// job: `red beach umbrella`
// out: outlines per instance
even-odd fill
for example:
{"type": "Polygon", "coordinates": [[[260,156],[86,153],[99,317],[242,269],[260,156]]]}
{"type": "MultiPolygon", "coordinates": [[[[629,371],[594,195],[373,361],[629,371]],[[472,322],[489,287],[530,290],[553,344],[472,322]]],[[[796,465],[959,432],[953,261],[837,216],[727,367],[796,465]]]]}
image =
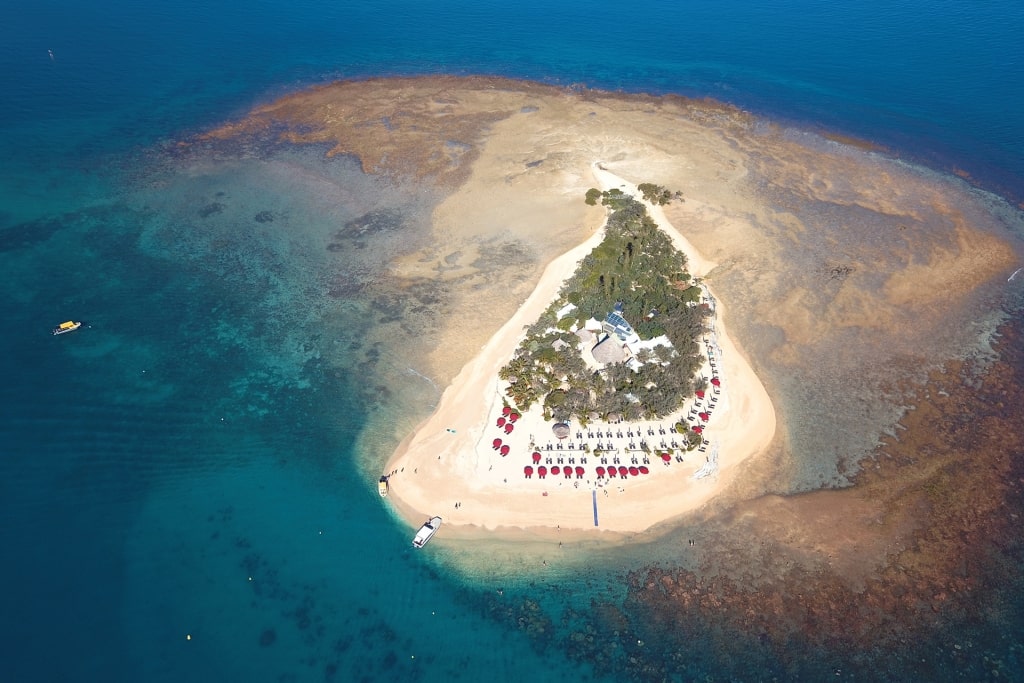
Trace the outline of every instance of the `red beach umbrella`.
{"type": "Polygon", "coordinates": [[[618,470],[621,478],[626,478],[628,474],[628,470],[627,467],[623,466],[619,466],[618,470]]]}
{"type": "Polygon", "coordinates": [[[617,476],[617,471],[615,467],[609,467],[607,470],[607,474],[609,478],[613,478],[617,476]]]}
{"type": "Polygon", "coordinates": [[[519,419],[520,415],[517,413],[513,412],[511,413],[510,413],[508,417],[510,421],[514,423],[515,422],[519,419]]]}
{"type": "Polygon", "coordinates": [[[576,466],[575,471],[577,478],[582,478],[585,472],[585,469],[581,466],[576,466]]]}
{"type": "Polygon", "coordinates": [[[720,379],[716,376],[710,380],[711,384],[717,387],[721,385],[720,379]]]}
{"type": "Polygon", "coordinates": [[[693,427],[692,431],[698,434],[701,434],[703,430],[703,426],[697,426],[693,427]]]}
{"type": "Polygon", "coordinates": [[[532,466],[528,465],[524,467],[524,474],[526,478],[530,478],[532,476],[533,472],[534,471],[532,466]]]}
{"type": "Polygon", "coordinates": [[[499,438],[495,438],[492,443],[493,450],[497,450],[501,445],[503,441],[499,438]]]}
{"type": "Polygon", "coordinates": [[[705,412],[701,412],[700,414],[699,412],[699,417],[705,422],[709,420],[709,414],[705,412]]]}
{"type": "Polygon", "coordinates": [[[671,457],[669,453],[661,453],[661,457],[665,462],[669,462],[671,459],[671,457]]]}
{"type": "Polygon", "coordinates": [[[502,414],[507,417],[511,412],[511,408],[508,406],[504,406],[502,410],[502,414]]]}
{"type": "Polygon", "coordinates": [[[547,468],[544,466],[540,466],[538,469],[538,474],[539,478],[545,478],[547,474],[547,468]]]}
{"type": "Polygon", "coordinates": [[[698,399],[702,399],[705,398],[705,392],[703,391],[696,391],[695,394],[698,399]]]}
{"type": "Polygon", "coordinates": [[[598,466],[596,469],[596,473],[598,478],[600,478],[604,477],[605,473],[605,468],[602,466],[598,466]]]}
{"type": "Polygon", "coordinates": [[[497,427],[501,427],[505,425],[506,421],[504,417],[498,417],[496,421],[497,427]]]}
{"type": "Polygon", "coordinates": [[[503,445],[500,450],[500,452],[502,456],[503,457],[507,456],[511,448],[507,445],[503,445]]]}
{"type": "Polygon", "coordinates": [[[556,466],[551,467],[551,471],[550,469],[552,475],[559,475],[561,470],[560,471],[560,467],[556,465],[556,466]]]}
{"type": "Polygon", "coordinates": [[[566,468],[563,468],[563,472],[566,478],[571,478],[573,473],[572,468],[568,467],[564,467],[566,468]]]}
{"type": "Polygon", "coordinates": [[[640,466],[638,469],[641,474],[648,474],[650,469],[646,466],[640,466]]]}
{"type": "Polygon", "coordinates": [[[506,434],[510,434],[513,430],[514,429],[514,425],[510,422],[504,425],[504,430],[506,434]]]}
{"type": "Polygon", "coordinates": [[[534,463],[539,463],[541,459],[541,455],[539,452],[535,452],[531,455],[534,463]]]}
{"type": "Polygon", "coordinates": [[[631,465],[628,470],[630,475],[633,476],[638,476],[639,474],[639,469],[636,467],[632,467],[631,465]]]}

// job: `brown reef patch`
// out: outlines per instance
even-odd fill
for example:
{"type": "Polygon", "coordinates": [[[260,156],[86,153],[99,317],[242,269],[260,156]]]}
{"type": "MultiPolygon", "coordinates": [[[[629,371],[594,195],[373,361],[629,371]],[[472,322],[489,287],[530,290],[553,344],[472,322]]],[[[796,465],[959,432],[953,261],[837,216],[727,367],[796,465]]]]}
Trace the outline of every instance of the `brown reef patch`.
{"type": "Polygon", "coordinates": [[[948,680],[962,674],[965,680],[1004,680],[1015,676],[1011,661],[1022,651],[1013,634],[1021,618],[1022,546],[1019,528],[1024,509],[1024,410],[1024,335],[1019,325],[1002,327],[1001,359],[982,372],[973,363],[950,363],[916,394],[915,407],[902,419],[898,438],[889,439],[870,457],[851,488],[790,496],[767,496],[740,504],[728,518],[714,521],[701,541],[699,570],[653,568],[632,574],[630,595],[622,610],[629,623],[629,638],[659,644],[648,651],[707,649],[686,664],[671,658],[645,662],[641,649],[625,668],[641,680],[660,680],[703,660],[741,680],[840,677],[898,680],[948,680]]]}
{"type": "Polygon", "coordinates": [[[466,180],[484,134],[493,124],[525,110],[531,97],[566,98],[574,102],[599,99],[602,105],[614,109],[617,100],[626,111],[646,107],[652,110],[665,106],[690,110],[693,120],[720,125],[748,119],[747,115],[731,106],[709,100],[700,101],[674,96],[657,97],[638,94],[623,94],[492,77],[433,76],[405,78],[389,78],[336,82],[296,92],[253,109],[246,117],[219,127],[200,136],[201,140],[240,140],[254,136],[270,136],[281,142],[331,145],[328,156],[349,154],[359,158],[364,172],[432,182],[451,189],[466,180]]]}

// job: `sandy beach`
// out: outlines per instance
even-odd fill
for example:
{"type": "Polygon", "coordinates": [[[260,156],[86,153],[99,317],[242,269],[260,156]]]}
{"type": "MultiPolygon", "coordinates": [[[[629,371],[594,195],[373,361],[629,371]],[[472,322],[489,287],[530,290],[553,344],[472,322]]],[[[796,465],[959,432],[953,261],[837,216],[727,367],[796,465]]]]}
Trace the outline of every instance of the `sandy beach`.
{"type": "MultiPolygon", "coordinates": [[[[542,536],[546,530],[586,531],[614,536],[642,532],[697,508],[720,492],[734,476],[740,463],[766,449],[775,432],[775,414],[766,390],[727,334],[723,309],[718,302],[713,335],[705,340],[716,367],[704,366],[705,377],[717,376],[721,387],[704,430],[705,446],[666,461],[658,456],[658,447],[670,447],[674,435],[670,430],[679,414],[652,423],[572,425],[572,435],[560,443],[537,407],[521,415],[510,434],[497,424],[502,415],[503,383],[496,377],[522,338],[522,329],[537,319],[582,258],[600,242],[604,230],[596,230],[588,240],[549,263],[532,294],[455,379],[443,395],[436,411],[402,444],[384,470],[391,474],[389,500],[412,525],[434,514],[444,517],[447,534],[519,529],[542,536]],[[648,473],[635,476],[598,477],[598,465],[647,468],[648,473]],[[582,448],[585,443],[591,450],[599,440],[597,434],[607,435],[602,443],[613,444],[615,453],[602,458],[582,448]],[[559,474],[525,476],[526,467],[558,469],[559,474]],[[494,447],[494,438],[510,448],[505,457],[494,447]],[[639,447],[642,440],[648,444],[648,452],[639,447]],[[572,477],[561,474],[568,465],[572,477]]],[[[651,216],[687,257],[692,274],[700,278],[713,268],[668,221],[660,207],[646,205],[651,216]]],[[[595,184],[603,189],[617,187],[639,198],[636,187],[613,173],[609,164],[595,163],[590,170],[595,184]]]]}

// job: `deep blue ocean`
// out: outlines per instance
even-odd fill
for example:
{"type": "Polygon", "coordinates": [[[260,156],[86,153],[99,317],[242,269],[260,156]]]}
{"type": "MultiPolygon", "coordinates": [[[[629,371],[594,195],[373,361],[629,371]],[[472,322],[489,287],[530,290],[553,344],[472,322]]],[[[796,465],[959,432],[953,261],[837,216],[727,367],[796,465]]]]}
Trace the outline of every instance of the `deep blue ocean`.
{"type": "MultiPolygon", "coordinates": [[[[373,322],[359,298],[318,297],[337,262],[356,270],[359,258],[310,247],[328,241],[337,224],[379,207],[358,204],[374,185],[343,161],[324,171],[317,154],[286,153],[272,167],[216,166],[187,172],[165,160],[173,144],[280,94],[328,80],[401,74],[491,74],[610,89],[713,97],[791,124],[861,137],[944,172],[964,171],[980,186],[1020,203],[1024,195],[1024,4],[1018,0],[855,2],[564,2],[278,0],[137,2],[44,0],[0,9],[0,318],[0,549],[0,681],[102,681],[591,680],[591,667],[534,644],[512,618],[495,616],[495,595],[530,596],[555,616],[615,587],[614,570],[566,576],[552,583],[514,574],[514,558],[495,580],[453,575],[443,552],[412,554],[407,530],[381,504],[358,459],[385,458],[394,436],[365,433],[372,413],[413,420],[409,391],[389,400],[385,386],[370,403],[358,369],[373,322]],[[281,167],[314,169],[346,192],[347,200],[326,204],[316,189],[272,175],[281,167]],[[293,228],[285,234],[260,221],[239,233],[237,218],[262,212],[293,228]],[[49,329],[73,316],[90,328],[55,339],[49,329]]],[[[414,400],[436,401],[438,390],[426,381],[414,400]]]]}

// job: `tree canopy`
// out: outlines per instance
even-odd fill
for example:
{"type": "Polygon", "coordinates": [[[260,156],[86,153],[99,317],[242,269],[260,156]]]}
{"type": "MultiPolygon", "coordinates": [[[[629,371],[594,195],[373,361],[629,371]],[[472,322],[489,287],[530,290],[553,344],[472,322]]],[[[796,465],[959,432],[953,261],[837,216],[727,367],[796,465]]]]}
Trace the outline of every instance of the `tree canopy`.
{"type": "Polygon", "coordinates": [[[575,273],[565,282],[557,299],[530,328],[511,361],[501,371],[500,377],[511,382],[506,393],[523,411],[539,400],[554,420],[583,419],[594,412],[602,415],[617,412],[631,418],[663,416],[677,410],[694,391],[694,375],[703,362],[697,338],[704,332],[704,320],[710,311],[700,304],[701,289],[692,282],[684,257],[648,215],[643,204],[617,189],[599,195],[610,212],[603,241],[581,261],[575,273]],[[603,320],[617,303],[641,340],[665,335],[673,345],[641,352],[643,362],[637,371],[622,364],[610,364],[595,372],[588,369],[571,328],[581,329],[588,318],[603,320]],[[557,313],[567,302],[577,306],[565,319],[557,320],[557,313]]]}

